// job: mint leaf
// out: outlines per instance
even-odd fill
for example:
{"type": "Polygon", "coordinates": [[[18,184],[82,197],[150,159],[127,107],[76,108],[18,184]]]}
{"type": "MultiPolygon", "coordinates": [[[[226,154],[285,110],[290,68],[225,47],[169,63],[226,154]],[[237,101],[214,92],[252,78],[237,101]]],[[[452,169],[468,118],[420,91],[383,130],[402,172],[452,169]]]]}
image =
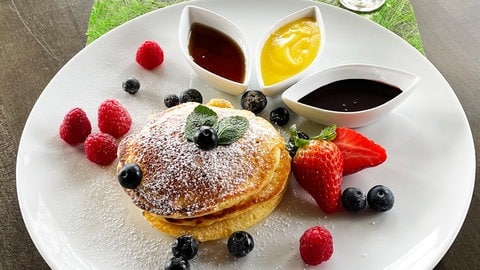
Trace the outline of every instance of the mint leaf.
{"type": "Polygon", "coordinates": [[[196,130],[201,126],[209,126],[213,127],[217,123],[218,119],[218,115],[214,111],[207,107],[203,105],[198,105],[187,117],[184,133],[187,140],[193,141],[194,135],[196,130]]]}
{"type": "Polygon", "coordinates": [[[218,138],[218,144],[231,144],[241,138],[248,129],[249,125],[248,119],[242,116],[232,116],[223,119],[219,121],[218,125],[216,127],[218,138]]]}
{"type": "Polygon", "coordinates": [[[234,143],[243,136],[248,129],[249,125],[248,119],[242,116],[233,116],[222,119],[218,122],[218,116],[215,111],[204,105],[197,105],[194,109],[187,117],[184,132],[185,136],[188,141],[193,141],[197,129],[202,126],[210,126],[217,132],[218,138],[218,144],[228,145],[234,143]]]}
{"type": "Polygon", "coordinates": [[[297,127],[294,123],[290,128],[289,131],[290,136],[293,141],[294,146],[299,148],[305,146],[310,141],[307,139],[303,139],[298,136],[298,132],[297,127]]]}

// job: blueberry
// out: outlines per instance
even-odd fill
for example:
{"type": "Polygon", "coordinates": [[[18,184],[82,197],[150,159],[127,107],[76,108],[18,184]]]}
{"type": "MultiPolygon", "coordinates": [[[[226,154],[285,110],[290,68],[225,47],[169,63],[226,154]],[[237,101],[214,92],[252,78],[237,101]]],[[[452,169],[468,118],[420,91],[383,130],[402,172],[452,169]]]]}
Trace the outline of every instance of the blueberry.
{"type": "MultiPolygon", "coordinates": [[[[295,156],[296,152],[298,149],[298,147],[294,145],[293,139],[291,138],[287,141],[286,146],[286,148],[292,158],[295,156]]],[[[308,140],[310,138],[307,133],[301,132],[297,132],[297,136],[300,138],[308,140]]]]}
{"type": "Polygon", "coordinates": [[[173,242],[172,247],[172,252],[175,257],[182,257],[187,261],[193,258],[197,253],[199,244],[197,240],[190,235],[184,235],[179,237],[173,242]]]}
{"type": "Polygon", "coordinates": [[[208,126],[202,126],[197,129],[197,130],[194,135],[194,142],[198,148],[205,150],[210,150],[216,147],[218,142],[218,137],[217,133],[212,127],[208,126]]]}
{"type": "Polygon", "coordinates": [[[342,193],[341,197],[341,201],[344,208],[348,211],[354,213],[358,212],[362,210],[366,207],[366,197],[364,193],[359,189],[354,187],[350,187],[345,189],[342,193]]]}
{"type": "Polygon", "coordinates": [[[384,212],[389,210],[393,207],[394,203],[394,196],[392,192],[388,187],[381,185],[376,185],[369,190],[367,194],[367,202],[372,210],[379,212],[384,212]]]}
{"type": "Polygon", "coordinates": [[[122,84],[123,89],[130,94],[132,94],[132,95],[137,93],[140,87],[140,83],[136,78],[130,77],[132,78],[129,78],[125,81],[122,84]]]}
{"type": "Polygon", "coordinates": [[[290,114],[288,110],[284,107],[279,107],[271,111],[270,116],[270,121],[275,124],[281,126],[287,124],[290,119],[290,114]]]}
{"type": "Polygon", "coordinates": [[[233,256],[238,257],[243,257],[245,256],[252,251],[254,247],[254,243],[253,238],[248,232],[242,231],[235,231],[229,238],[227,244],[228,250],[233,256]]]}
{"type": "Polygon", "coordinates": [[[118,180],[121,186],[125,188],[132,189],[139,185],[142,179],[143,174],[141,168],[136,164],[127,164],[122,167],[122,168],[118,174],[118,180]]]}
{"type": "Polygon", "coordinates": [[[172,257],[171,259],[166,262],[164,270],[189,270],[190,268],[190,266],[189,261],[182,257],[172,257]]]}
{"type": "Polygon", "coordinates": [[[196,89],[191,88],[183,91],[180,93],[179,100],[180,103],[193,102],[201,103],[203,102],[203,98],[201,93],[196,89]]]}
{"type": "Polygon", "coordinates": [[[257,90],[249,90],[244,93],[241,97],[241,106],[243,109],[248,110],[256,114],[260,113],[263,109],[264,110],[267,104],[267,99],[266,97],[261,91],[257,90]]]}
{"type": "Polygon", "coordinates": [[[164,97],[164,103],[167,108],[170,108],[179,104],[180,103],[179,98],[176,94],[169,94],[164,97]]]}

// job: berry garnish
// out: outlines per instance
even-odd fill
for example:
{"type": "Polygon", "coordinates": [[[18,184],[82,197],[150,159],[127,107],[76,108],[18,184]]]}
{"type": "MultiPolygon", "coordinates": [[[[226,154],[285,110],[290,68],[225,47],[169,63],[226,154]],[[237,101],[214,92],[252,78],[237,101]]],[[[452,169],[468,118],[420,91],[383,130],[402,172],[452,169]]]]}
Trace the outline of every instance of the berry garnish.
{"type": "Polygon", "coordinates": [[[167,108],[169,108],[173,107],[177,105],[179,105],[180,101],[179,102],[179,97],[175,94],[169,94],[164,97],[164,103],[167,108]]]}
{"type": "Polygon", "coordinates": [[[266,97],[261,91],[257,90],[249,90],[244,93],[241,97],[241,107],[246,110],[248,110],[256,114],[260,113],[263,109],[264,110],[267,105],[267,99],[266,97]]]}
{"type": "Polygon", "coordinates": [[[343,163],[343,157],[338,147],[331,141],[335,136],[335,126],[329,126],[322,130],[320,134],[309,139],[303,139],[298,136],[297,128],[294,124],[290,129],[290,133],[294,146],[299,148],[292,160],[292,171],[295,178],[299,185],[313,197],[318,205],[324,212],[328,214],[337,212],[341,205],[341,191],[343,163]]]}
{"type": "Polygon", "coordinates": [[[270,112],[270,121],[274,124],[279,125],[277,126],[282,126],[286,124],[287,124],[290,119],[290,114],[288,110],[284,107],[278,107],[270,112]]]}
{"type": "Polygon", "coordinates": [[[140,83],[138,80],[138,79],[131,77],[133,78],[129,78],[122,83],[122,86],[123,90],[130,94],[135,94],[139,91],[140,87],[140,83]]]}
{"type": "Polygon", "coordinates": [[[109,134],[116,138],[120,137],[127,133],[131,127],[132,121],[131,117],[127,110],[116,100],[112,99],[108,99],[101,103],[98,109],[98,126],[101,131],[109,134]]]}
{"type": "Polygon", "coordinates": [[[344,127],[338,127],[336,130],[336,137],[333,141],[339,148],[343,155],[344,156],[343,175],[346,175],[354,173],[366,168],[376,166],[384,162],[387,157],[386,151],[383,147],[356,131],[352,129],[344,127]]]}
{"type": "Polygon", "coordinates": [[[190,235],[184,235],[179,237],[173,242],[172,247],[172,252],[175,257],[182,257],[187,261],[191,259],[197,254],[199,245],[198,241],[192,236],[190,235]]]}
{"type": "Polygon", "coordinates": [[[359,189],[354,187],[350,187],[343,190],[341,198],[343,207],[348,211],[354,213],[358,212],[362,210],[366,207],[366,197],[364,193],[359,189]]]}
{"type": "Polygon", "coordinates": [[[104,133],[91,133],[86,139],[84,145],[86,155],[89,160],[100,165],[108,165],[116,159],[117,155],[117,144],[116,139],[112,136],[108,134],[104,133]]]}
{"type": "Polygon", "coordinates": [[[314,227],[307,229],[303,234],[300,239],[300,254],[303,261],[308,265],[314,266],[319,264],[325,261],[329,260],[333,253],[333,241],[332,236],[329,231],[325,228],[320,226],[314,226],[314,227]]]}
{"type": "MultiPolygon", "coordinates": [[[[296,152],[298,149],[298,147],[294,145],[294,142],[292,138],[289,138],[289,139],[286,144],[286,148],[292,158],[294,157],[296,152]]],[[[297,134],[298,138],[304,139],[308,140],[309,138],[308,134],[307,134],[303,132],[298,132],[297,134]]]]}
{"type": "Polygon", "coordinates": [[[394,202],[394,196],[392,192],[388,187],[381,185],[376,185],[369,190],[367,194],[367,202],[372,210],[379,212],[384,212],[389,210],[393,208],[394,202]]]}
{"type": "Polygon", "coordinates": [[[143,175],[141,168],[136,164],[127,164],[122,167],[118,174],[118,180],[121,186],[125,188],[132,189],[138,186],[140,183],[142,179],[143,175]]]}
{"type": "Polygon", "coordinates": [[[216,130],[209,126],[202,126],[197,129],[197,130],[194,135],[194,142],[197,147],[203,150],[210,150],[216,147],[218,143],[218,136],[216,130]]]}
{"type": "Polygon", "coordinates": [[[59,133],[61,138],[66,142],[71,145],[75,145],[84,142],[87,137],[91,132],[91,124],[85,112],[80,108],[74,108],[67,113],[64,117],[59,129],[59,133]]]}
{"type": "Polygon", "coordinates": [[[173,257],[165,263],[165,265],[164,269],[167,270],[189,270],[190,268],[189,262],[184,258],[182,257],[173,257]]]}
{"type": "Polygon", "coordinates": [[[228,250],[233,256],[238,257],[243,257],[245,256],[253,250],[254,246],[254,242],[253,238],[248,232],[242,231],[237,231],[230,235],[230,236],[227,243],[228,250]]]}
{"type": "Polygon", "coordinates": [[[203,98],[201,93],[196,89],[190,88],[192,89],[187,89],[181,92],[179,97],[179,101],[180,103],[193,102],[201,103],[203,102],[203,98]]]}
{"type": "Polygon", "coordinates": [[[151,70],[159,66],[163,63],[164,59],[164,53],[162,49],[157,42],[148,40],[143,42],[137,50],[136,55],[136,62],[146,69],[151,70]]]}
{"type": "Polygon", "coordinates": [[[194,108],[194,109],[187,117],[184,131],[185,137],[188,141],[193,141],[200,148],[206,150],[211,149],[217,145],[228,145],[234,143],[242,137],[249,128],[249,122],[247,118],[242,116],[231,116],[219,120],[217,113],[208,107],[200,104],[194,108]]]}

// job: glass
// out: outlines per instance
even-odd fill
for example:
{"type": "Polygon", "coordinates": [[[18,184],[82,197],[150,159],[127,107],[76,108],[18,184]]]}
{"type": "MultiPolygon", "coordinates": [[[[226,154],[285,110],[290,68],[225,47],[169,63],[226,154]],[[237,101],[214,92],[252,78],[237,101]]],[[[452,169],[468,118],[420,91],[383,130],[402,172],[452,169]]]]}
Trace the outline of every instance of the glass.
{"type": "Polygon", "coordinates": [[[370,12],[375,10],[379,8],[384,4],[386,0],[340,0],[340,3],[345,7],[351,10],[362,12],[370,12]]]}

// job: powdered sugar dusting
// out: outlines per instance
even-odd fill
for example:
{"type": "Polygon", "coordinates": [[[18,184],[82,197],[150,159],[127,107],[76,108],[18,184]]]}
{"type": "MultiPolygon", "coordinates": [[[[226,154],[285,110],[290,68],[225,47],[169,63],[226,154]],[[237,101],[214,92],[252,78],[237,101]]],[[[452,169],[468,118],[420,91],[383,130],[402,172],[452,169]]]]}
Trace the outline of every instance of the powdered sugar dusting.
{"type": "Polygon", "coordinates": [[[274,128],[266,128],[261,119],[248,112],[230,109],[212,107],[220,119],[242,113],[249,121],[249,128],[242,138],[230,145],[222,145],[207,151],[199,149],[193,142],[188,142],[184,135],[185,122],[188,115],[198,104],[194,103],[188,103],[171,110],[167,110],[157,116],[138,133],[133,134],[120,143],[120,162],[124,163],[132,151],[135,158],[128,162],[140,164],[144,173],[144,177],[141,184],[135,189],[127,191],[137,206],[153,213],[165,216],[180,214],[186,216],[194,216],[211,211],[216,207],[221,208],[220,204],[232,197],[247,193],[258,188],[258,183],[249,181],[258,171],[263,169],[261,162],[275,145],[270,143],[278,134],[274,128]]]}
{"type": "Polygon", "coordinates": [[[56,162],[56,170],[69,177],[59,177],[55,173],[50,183],[54,188],[48,199],[40,199],[38,206],[45,213],[41,215],[42,222],[35,225],[41,231],[50,251],[56,254],[57,258],[62,258],[62,264],[54,267],[60,269],[137,269],[141,264],[141,269],[157,269],[162,267],[169,253],[169,247],[172,240],[154,229],[144,219],[139,209],[131,203],[131,199],[125,194],[115,178],[114,165],[102,167],[87,160],[83,154],[75,149],[67,148],[68,158],[62,153],[66,152],[64,142],[57,142],[51,147],[52,155],[56,162]],[[62,229],[53,233],[48,231],[58,227],[62,229]]]}

